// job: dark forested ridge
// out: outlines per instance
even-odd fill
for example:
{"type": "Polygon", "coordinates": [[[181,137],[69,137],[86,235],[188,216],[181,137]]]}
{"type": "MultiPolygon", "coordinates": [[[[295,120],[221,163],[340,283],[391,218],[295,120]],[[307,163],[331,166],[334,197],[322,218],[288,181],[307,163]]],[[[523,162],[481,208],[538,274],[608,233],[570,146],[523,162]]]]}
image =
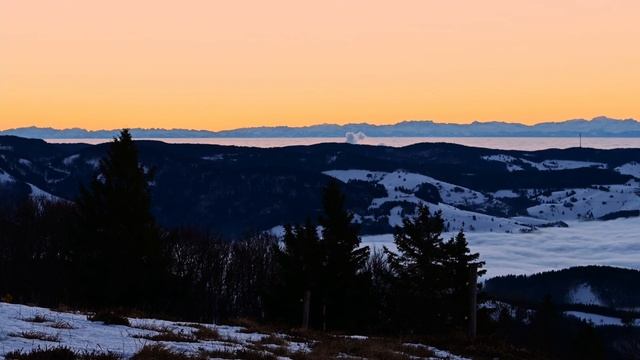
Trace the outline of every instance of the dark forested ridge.
{"type": "MultiPolygon", "coordinates": [[[[191,144],[171,144],[155,141],[137,141],[141,162],[146,168],[154,169],[156,175],[151,187],[153,212],[160,224],[168,226],[194,226],[235,236],[248,229],[260,230],[317,216],[321,207],[320,190],[330,177],[322,173],[329,170],[356,169],[392,172],[398,170],[425,175],[491,196],[491,192],[503,189],[537,189],[547,191],[612,184],[623,184],[634,177],[617,172],[615,168],[640,158],[640,149],[599,150],[578,148],[529,152],[483,149],[443,143],[420,144],[399,148],[334,143],[276,148],[260,148],[191,144]],[[585,166],[573,169],[550,171],[540,171],[527,162],[542,162],[549,159],[604,163],[606,168],[585,166]],[[504,162],[483,160],[482,156],[503,155],[517,158],[514,163],[522,171],[509,171],[504,162]]],[[[32,186],[63,199],[76,199],[79,184],[87,184],[96,173],[98,161],[105,153],[108,145],[64,144],[50,144],[45,141],[0,135],[0,179],[0,193],[7,199],[23,198],[34,193],[32,186]]],[[[347,206],[356,213],[366,215],[372,199],[385,196],[385,189],[375,182],[351,181],[341,185],[349,196],[347,206]]],[[[519,198],[495,199],[491,206],[455,205],[462,209],[504,217],[524,214],[537,201],[522,194],[519,198]]],[[[364,233],[391,232],[383,207],[370,213],[371,217],[362,223],[364,233]]],[[[414,190],[417,197],[430,202],[446,201],[432,185],[424,184],[414,190]]]]}
{"type": "Polygon", "coordinates": [[[632,269],[619,268],[607,266],[583,266],[554,271],[545,272],[528,276],[521,275],[517,276],[513,275],[503,276],[490,279],[485,282],[485,291],[494,296],[510,301],[536,303],[542,302],[546,296],[550,296],[557,303],[573,304],[578,303],[589,304],[618,309],[640,309],[640,271],[632,269]],[[585,291],[591,294],[587,300],[585,291]],[[581,289],[583,294],[577,294],[581,289]]]}

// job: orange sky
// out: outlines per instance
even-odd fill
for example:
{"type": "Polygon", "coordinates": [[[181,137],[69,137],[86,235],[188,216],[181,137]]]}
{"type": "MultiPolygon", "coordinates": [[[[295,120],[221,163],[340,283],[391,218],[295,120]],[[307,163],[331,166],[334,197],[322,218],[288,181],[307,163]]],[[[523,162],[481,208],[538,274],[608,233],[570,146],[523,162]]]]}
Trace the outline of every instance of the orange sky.
{"type": "Polygon", "coordinates": [[[640,1],[584,0],[491,0],[479,1],[383,0],[271,0],[267,1],[163,0],[0,0],[0,129],[23,126],[82,127],[90,129],[132,127],[195,128],[216,130],[249,126],[298,125],[357,122],[388,123],[411,119],[430,119],[446,122],[461,122],[499,120],[530,123],[602,115],[640,118],[640,1]]]}

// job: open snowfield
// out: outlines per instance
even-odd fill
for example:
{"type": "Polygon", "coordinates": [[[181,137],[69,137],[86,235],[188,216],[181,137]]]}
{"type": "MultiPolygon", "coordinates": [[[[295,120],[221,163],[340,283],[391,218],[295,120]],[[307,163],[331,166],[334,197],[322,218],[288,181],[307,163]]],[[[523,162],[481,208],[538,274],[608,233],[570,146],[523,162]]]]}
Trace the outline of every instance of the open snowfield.
{"type": "MultiPolygon", "coordinates": [[[[619,318],[601,315],[584,312],[576,311],[567,311],[563,314],[570,316],[586,321],[596,326],[625,326],[624,322],[619,318]]],[[[640,326],[640,320],[635,320],[629,324],[635,326],[640,326]]]]}
{"type": "MultiPolygon", "coordinates": [[[[278,333],[267,334],[249,331],[243,327],[219,325],[174,322],[154,319],[129,318],[130,326],[120,325],[106,325],[101,322],[88,321],[86,314],[54,311],[44,308],[0,302],[0,359],[4,359],[6,354],[12,351],[29,351],[33,349],[45,349],[64,347],[79,353],[96,351],[101,352],[112,352],[128,358],[145,346],[159,344],[176,352],[187,354],[195,354],[214,351],[229,352],[244,350],[262,352],[269,356],[283,360],[290,359],[285,356],[275,356],[275,353],[303,354],[311,351],[315,340],[302,341],[298,336],[295,341],[287,335],[278,333]],[[157,341],[150,338],[169,332],[189,341],[157,341]],[[197,334],[202,328],[214,331],[215,336],[202,337],[197,334]]],[[[407,349],[419,347],[432,354],[428,357],[413,356],[410,358],[434,360],[466,360],[465,358],[422,344],[404,343],[402,347],[407,349]]],[[[368,341],[366,336],[347,336],[354,341],[368,341]]]]}
{"type": "MultiPolygon", "coordinates": [[[[179,334],[192,335],[197,329],[188,325],[166,321],[151,319],[130,319],[131,326],[115,325],[105,325],[101,322],[90,322],[85,314],[81,314],[58,312],[43,308],[14,304],[0,303],[0,360],[5,353],[15,350],[27,350],[38,347],[45,348],[64,346],[78,352],[95,350],[116,352],[126,357],[131,356],[145,345],[157,342],[139,337],[156,335],[160,332],[151,329],[168,329],[179,334]],[[51,335],[52,339],[48,341],[36,339],[29,339],[17,335],[26,333],[51,335]],[[41,317],[49,321],[39,322],[28,321],[37,316],[41,317]]],[[[218,332],[223,340],[216,340],[192,342],[184,342],[162,341],[161,343],[171,349],[188,353],[194,353],[200,349],[230,351],[246,346],[267,336],[263,334],[251,333],[243,333],[241,327],[206,325],[218,332]]],[[[301,343],[291,343],[293,349],[306,350],[308,345],[301,343]]]]}
{"type": "MultiPolygon", "coordinates": [[[[640,218],[632,218],[603,221],[568,221],[569,228],[544,228],[528,233],[470,232],[466,234],[472,250],[480,253],[482,258],[486,262],[487,273],[486,278],[509,274],[529,274],[581,265],[606,265],[640,269],[640,218]]],[[[378,248],[386,246],[391,250],[395,250],[392,234],[363,236],[363,244],[378,248]]],[[[445,234],[446,240],[455,234],[445,234]]]]}

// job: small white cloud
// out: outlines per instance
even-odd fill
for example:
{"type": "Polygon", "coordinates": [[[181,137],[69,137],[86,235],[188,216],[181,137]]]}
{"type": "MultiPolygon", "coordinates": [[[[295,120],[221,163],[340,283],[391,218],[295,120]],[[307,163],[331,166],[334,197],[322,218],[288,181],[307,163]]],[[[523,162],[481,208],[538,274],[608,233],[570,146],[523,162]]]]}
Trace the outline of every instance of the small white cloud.
{"type": "Polygon", "coordinates": [[[364,133],[360,132],[347,132],[345,136],[345,139],[347,143],[353,144],[357,144],[361,142],[367,138],[367,137],[364,133]]]}

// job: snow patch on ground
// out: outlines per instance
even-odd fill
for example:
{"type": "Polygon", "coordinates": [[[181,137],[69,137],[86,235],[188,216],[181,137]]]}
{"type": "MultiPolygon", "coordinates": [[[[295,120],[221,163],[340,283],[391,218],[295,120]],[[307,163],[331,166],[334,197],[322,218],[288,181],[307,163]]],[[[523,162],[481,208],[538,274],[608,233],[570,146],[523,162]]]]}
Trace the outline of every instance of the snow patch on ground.
{"type": "Polygon", "coordinates": [[[29,183],[26,184],[30,187],[30,196],[32,199],[39,200],[45,200],[54,202],[63,201],[65,200],[49,193],[29,183]]]}
{"type": "Polygon", "coordinates": [[[491,195],[496,198],[516,198],[520,197],[520,194],[517,193],[512,190],[498,190],[491,195]]]}
{"type": "Polygon", "coordinates": [[[65,166],[69,166],[73,164],[80,156],[79,154],[73,154],[75,155],[71,155],[63,159],[63,163],[65,166]]]}
{"type": "Polygon", "coordinates": [[[549,171],[566,170],[582,168],[591,168],[606,169],[607,165],[603,163],[568,160],[545,160],[541,162],[535,162],[525,159],[502,154],[496,155],[481,156],[482,160],[501,162],[505,164],[509,172],[524,170],[521,164],[526,164],[540,171],[549,171]]]}
{"type": "MultiPolygon", "coordinates": [[[[614,317],[607,316],[577,311],[565,311],[564,314],[570,316],[586,321],[596,326],[623,326],[624,324],[621,319],[614,317]]],[[[640,326],[640,320],[636,319],[632,325],[635,326],[640,326]]]]}
{"type": "Polygon", "coordinates": [[[440,350],[434,347],[421,344],[413,343],[403,343],[404,346],[416,348],[421,349],[425,349],[433,353],[435,359],[461,360],[470,360],[470,359],[455,355],[452,354],[446,351],[440,350]]]}
{"type": "Polygon", "coordinates": [[[92,168],[97,169],[99,168],[100,163],[100,159],[89,159],[84,162],[92,167],[92,168]]]}
{"type": "Polygon", "coordinates": [[[589,168],[606,169],[607,165],[603,163],[581,161],[565,160],[545,160],[540,163],[527,162],[539,170],[543,171],[550,170],[566,170],[582,168],[589,168]]]}
{"type": "Polygon", "coordinates": [[[634,162],[627,163],[618,167],[617,166],[614,170],[624,175],[628,175],[632,176],[636,178],[640,178],[640,163],[634,161],[634,162]]]}
{"type": "Polygon", "coordinates": [[[505,163],[506,167],[509,172],[520,171],[525,170],[520,166],[512,163],[520,161],[519,159],[509,155],[498,154],[496,155],[482,156],[482,159],[488,161],[493,161],[505,163]]]}
{"type": "MultiPolygon", "coordinates": [[[[88,350],[109,351],[115,352],[127,357],[131,356],[145,345],[159,343],[155,341],[134,337],[141,335],[155,335],[159,332],[151,329],[160,329],[165,328],[175,332],[191,336],[198,329],[188,324],[152,319],[130,319],[131,326],[105,325],[101,322],[90,322],[84,314],[57,312],[44,308],[4,303],[0,303],[0,359],[8,352],[16,350],[30,350],[38,347],[42,348],[64,346],[79,352],[88,350]],[[15,335],[24,332],[35,332],[47,334],[58,338],[58,342],[45,341],[36,339],[26,339],[15,335]],[[50,321],[39,323],[24,321],[37,315],[42,316],[50,321]],[[66,325],[70,329],[57,329],[52,326],[56,323],[66,325]]],[[[187,353],[197,353],[199,349],[208,350],[236,350],[248,347],[253,342],[259,341],[269,335],[258,333],[244,333],[243,327],[199,324],[215,330],[220,334],[220,340],[200,340],[196,342],[182,342],[162,341],[161,343],[171,349],[187,353]]],[[[305,343],[288,342],[293,351],[297,350],[308,351],[309,345],[305,343]]]]}
{"type": "Polygon", "coordinates": [[[570,291],[567,296],[567,300],[571,303],[576,304],[593,305],[604,306],[604,305],[600,298],[593,291],[590,285],[586,283],[584,283],[577,286],[570,291]]]}
{"type": "Polygon", "coordinates": [[[7,183],[11,183],[15,182],[15,179],[9,174],[0,169],[0,184],[7,183]]]}

